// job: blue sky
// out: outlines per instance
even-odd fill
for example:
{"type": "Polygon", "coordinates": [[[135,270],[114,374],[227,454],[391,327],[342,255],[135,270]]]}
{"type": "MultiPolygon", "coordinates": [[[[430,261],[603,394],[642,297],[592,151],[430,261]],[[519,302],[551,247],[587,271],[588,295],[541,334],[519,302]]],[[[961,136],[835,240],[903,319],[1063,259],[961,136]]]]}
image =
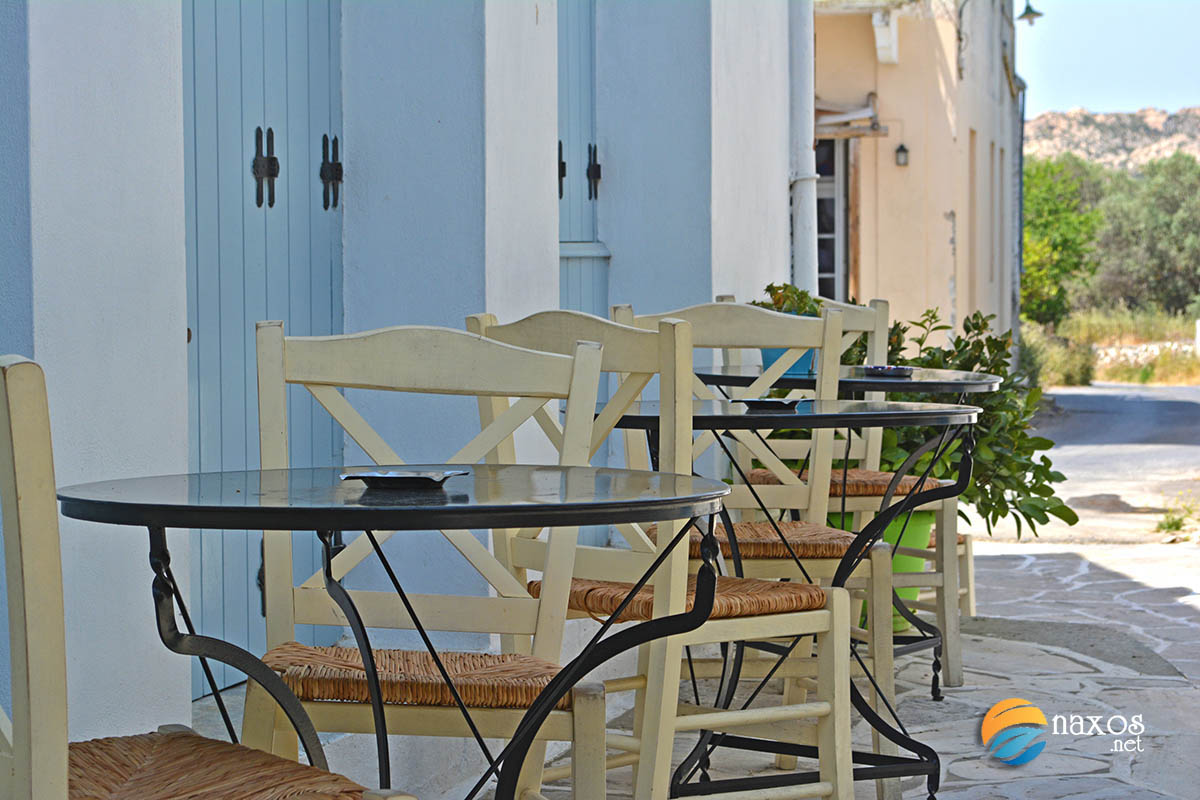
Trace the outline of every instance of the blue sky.
{"type": "MultiPolygon", "coordinates": [[[[1132,111],[1149,106],[1174,111],[1182,107],[1200,106],[1200,0],[1032,0],[1034,7],[1045,15],[1032,26],[1017,22],[1017,70],[1029,85],[1026,103],[1027,119],[1049,109],[1062,111],[1081,106],[1093,111],[1132,111]]],[[[1015,0],[1016,15],[1024,9],[1025,0],[1015,0]]]]}

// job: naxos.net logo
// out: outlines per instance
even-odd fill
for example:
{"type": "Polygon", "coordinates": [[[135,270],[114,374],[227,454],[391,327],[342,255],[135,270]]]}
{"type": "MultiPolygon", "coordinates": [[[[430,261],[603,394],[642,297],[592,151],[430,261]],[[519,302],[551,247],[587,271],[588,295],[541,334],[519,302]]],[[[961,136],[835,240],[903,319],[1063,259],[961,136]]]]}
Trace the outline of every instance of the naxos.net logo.
{"type": "Polygon", "coordinates": [[[992,757],[1008,765],[1017,766],[1030,762],[1042,752],[1047,742],[1040,739],[1048,724],[1046,716],[1039,708],[1028,701],[1020,698],[1011,698],[998,702],[987,711],[981,725],[981,740],[992,757]]]}

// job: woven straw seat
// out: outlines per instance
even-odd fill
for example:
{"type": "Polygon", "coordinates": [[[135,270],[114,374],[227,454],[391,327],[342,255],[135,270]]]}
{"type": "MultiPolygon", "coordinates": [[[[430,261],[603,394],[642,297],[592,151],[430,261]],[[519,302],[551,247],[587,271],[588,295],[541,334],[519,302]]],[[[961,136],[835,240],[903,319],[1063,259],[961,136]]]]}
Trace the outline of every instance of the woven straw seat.
{"type": "MultiPolygon", "coordinates": [[[[966,534],[959,533],[956,537],[956,541],[958,545],[962,545],[966,543],[966,534]]],[[[931,532],[930,540],[928,546],[928,547],[932,548],[936,547],[936,532],[931,532]]]]}
{"type": "MultiPolygon", "coordinates": [[[[799,558],[841,558],[855,539],[854,533],[818,524],[800,521],[784,521],[776,523],[799,558]]],[[[754,522],[737,522],[733,526],[741,557],[749,559],[791,558],[790,554],[769,521],[754,522]]],[[[713,532],[724,557],[732,557],[732,552],[724,525],[720,523],[713,532]]],[[[700,559],[702,532],[692,531],[689,542],[689,558],[700,559]]],[[[648,537],[655,541],[656,535],[656,525],[650,525],[646,530],[648,537]]]]}
{"type": "MultiPolygon", "coordinates": [[[[816,585],[809,584],[726,577],[718,577],[711,619],[733,618],[824,609],[826,598],[824,591],[816,585]]],[[[599,618],[606,618],[614,612],[632,588],[632,583],[573,579],[570,593],[569,606],[572,610],[585,612],[599,618]]],[[[618,619],[619,622],[651,619],[653,610],[653,586],[645,586],[635,597],[618,619]]],[[[686,601],[686,608],[690,610],[694,604],[696,576],[688,578],[686,601]]],[[[531,581],[528,588],[534,597],[540,596],[541,581],[531,581]]]]}
{"type": "Polygon", "coordinates": [[[100,739],[69,744],[69,800],[360,800],[364,789],[347,778],[252,749],[179,731],[100,739]]]}
{"type": "MultiPolygon", "coordinates": [[[[476,708],[527,708],[559,671],[558,665],[527,655],[462,652],[446,652],[439,655],[466,706],[476,708]]],[[[369,702],[369,692],[360,652],[355,648],[310,646],[289,642],[269,650],[263,659],[302,700],[369,702]]],[[[374,654],[384,703],[400,705],[455,706],[455,701],[428,652],[379,649],[374,654]]],[[[566,710],[571,706],[569,693],[556,707],[566,710]]]]}
{"type": "MultiPolygon", "coordinates": [[[[895,473],[889,472],[853,468],[848,470],[845,476],[846,496],[852,497],[871,496],[883,496],[895,473]]],[[[782,483],[777,476],[769,470],[761,468],[749,470],[747,477],[750,484],[759,485],[778,485],[782,483]]],[[[843,495],[843,472],[839,469],[834,469],[830,481],[829,495],[839,497],[843,495]]],[[[919,476],[907,475],[899,483],[895,494],[904,495],[912,491],[918,483],[919,476]]],[[[930,478],[926,483],[927,489],[952,483],[930,478]]],[[[807,470],[800,474],[801,479],[807,479],[807,470]]]]}

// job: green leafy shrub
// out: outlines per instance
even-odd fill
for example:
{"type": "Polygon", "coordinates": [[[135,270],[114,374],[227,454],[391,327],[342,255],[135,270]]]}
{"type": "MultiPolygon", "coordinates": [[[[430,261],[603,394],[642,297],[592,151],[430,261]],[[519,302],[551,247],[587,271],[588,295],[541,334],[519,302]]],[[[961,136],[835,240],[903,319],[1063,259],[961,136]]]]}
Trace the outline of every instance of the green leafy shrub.
{"type": "MultiPolygon", "coordinates": [[[[1012,514],[1015,518],[1019,537],[1025,524],[1036,535],[1037,525],[1048,523],[1052,516],[1074,525],[1078,516],[1056,495],[1054,485],[1065,480],[1063,473],[1054,470],[1047,452],[1053,445],[1052,440],[1032,434],[1032,420],[1041,400],[1041,390],[1028,384],[1024,374],[1011,363],[1012,333],[995,334],[990,330],[993,317],[977,312],[964,320],[962,334],[950,334],[945,345],[932,344],[933,334],[950,330],[933,308],[911,323],[894,323],[889,335],[890,364],[984,372],[1003,377],[998,391],[968,395],[966,402],[984,409],[974,429],[976,443],[973,477],[960,502],[973,506],[990,533],[996,522],[1012,514]]],[[[905,428],[884,430],[883,469],[895,469],[919,446],[942,433],[938,428],[905,428]]],[[[962,456],[956,441],[931,469],[935,477],[951,477],[962,456]]],[[[948,402],[944,395],[913,393],[889,395],[889,399],[928,402],[948,402]]],[[[917,464],[918,475],[929,465],[934,453],[927,453],[917,464]]]]}
{"type": "Polygon", "coordinates": [[[749,304],[780,312],[798,314],[804,316],[816,316],[820,314],[821,304],[821,298],[812,296],[809,292],[793,285],[786,284],[770,284],[765,287],[765,291],[769,298],[765,301],[753,301],[749,304]]]}
{"type": "Polygon", "coordinates": [[[1039,386],[1069,386],[1090,384],[1094,376],[1094,356],[1090,346],[1051,333],[1047,327],[1024,319],[1021,324],[1021,337],[1019,361],[1020,368],[1033,384],[1039,386]]]}

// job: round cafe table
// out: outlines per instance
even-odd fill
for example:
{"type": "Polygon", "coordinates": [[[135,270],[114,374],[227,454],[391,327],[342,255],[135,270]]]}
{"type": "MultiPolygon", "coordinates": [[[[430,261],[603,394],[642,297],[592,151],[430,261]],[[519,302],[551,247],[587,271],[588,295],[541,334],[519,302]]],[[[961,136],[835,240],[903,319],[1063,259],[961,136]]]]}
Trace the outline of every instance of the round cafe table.
{"type": "MultiPolygon", "coordinates": [[[[860,531],[839,564],[831,584],[842,587],[890,523],[922,505],[963,493],[971,477],[973,440],[971,428],[983,410],[970,405],[854,400],[813,400],[749,399],[745,400],[697,400],[693,402],[692,431],[711,434],[784,544],[787,539],[724,440],[735,431],[751,431],[769,451],[769,441],[760,434],[765,431],[923,426],[942,429],[942,433],[914,451],[896,472],[881,501],[879,512],[860,531]],[[958,437],[962,442],[956,482],[946,486],[931,478],[932,467],[958,437]],[[933,453],[924,472],[909,494],[896,495],[901,481],[926,453],[933,453]]],[[[704,730],[695,746],[672,775],[672,796],[785,791],[820,779],[816,772],[798,772],[746,778],[709,779],[706,766],[717,747],[816,758],[816,747],[704,730]],[[689,782],[698,772],[700,781],[689,782]]],[[[854,780],[894,778],[909,775],[925,775],[931,798],[940,782],[940,761],[935,751],[907,733],[894,708],[887,706],[895,725],[878,713],[851,682],[851,703],[879,735],[913,753],[913,757],[854,751],[854,780]]],[[[893,590],[894,607],[917,629],[918,635],[894,637],[896,655],[927,649],[934,650],[933,698],[939,701],[938,662],[944,636],[936,626],[916,616],[893,590]]],[[[738,642],[728,663],[730,676],[716,702],[719,707],[730,707],[739,679],[745,647],[779,655],[777,663],[749,696],[755,697],[793,649],[771,642],[738,642]]],[[[615,427],[646,431],[653,464],[660,418],[658,402],[633,402],[615,427]]],[[[741,563],[733,521],[723,509],[721,513],[736,574],[741,574],[741,563]]],[[[792,551],[792,557],[804,579],[812,581],[800,559],[792,551]]],[[[860,658],[858,663],[870,680],[874,680],[860,658]]]]}
{"type": "MultiPolygon", "coordinates": [[[[983,393],[998,390],[1002,380],[1000,376],[984,373],[944,369],[916,368],[907,376],[877,375],[868,366],[841,366],[838,387],[840,391],[855,393],[870,392],[983,393]]],[[[696,375],[706,385],[721,387],[748,387],[761,377],[763,370],[759,364],[697,368],[696,375]]],[[[773,388],[792,390],[811,390],[815,388],[815,376],[811,374],[794,375],[786,373],[773,383],[773,388]]]]}
{"type": "MultiPolygon", "coordinates": [[[[327,590],[346,616],[363,657],[375,721],[381,789],[391,785],[382,699],[367,632],[349,594],[330,575],[336,531],[353,531],[557,527],[688,519],[671,546],[686,538],[698,518],[717,514],[729,489],[724,483],[695,477],[607,468],[510,465],[434,465],[343,467],[183,474],[96,482],[59,489],[62,514],[77,519],[148,528],[152,587],[158,630],[163,643],[174,652],[200,658],[233,742],[238,740],[206,661],[212,658],[242,671],[265,688],[289,717],[312,764],[327,769],[327,762],[313,725],[296,696],[275,672],[251,653],[228,642],[196,634],[181,591],[170,568],[166,528],[223,530],[229,536],[245,535],[240,530],[313,530],[323,544],[327,590]],[[386,472],[408,475],[407,485],[367,488],[359,480],[342,480],[343,473],[386,472]],[[416,474],[456,472],[439,486],[416,474]],[[177,610],[185,625],[182,633],[176,623],[177,610]]],[[[476,791],[493,772],[499,775],[496,798],[512,798],[520,768],[542,722],[562,697],[591,670],[617,654],[655,638],[693,630],[705,621],[711,609],[715,577],[710,563],[702,571],[692,612],[646,622],[602,639],[623,608],[623,604],[576,657],[560,671],[529,708],[508,745],[490,764],[476,791]]],[[[434,661],[442,663],[398,580],[392,584],[407,607],[434,661]]],[[[630,598],[644,586],[670,550],[668,546],[633,587],[630,598]]],[[[468,725],[473,726],[470,714],[443,668],[442,673],[468,725]]],[[[393,573],[380,547],[374,547],[391,577],[393,573]]]]}

